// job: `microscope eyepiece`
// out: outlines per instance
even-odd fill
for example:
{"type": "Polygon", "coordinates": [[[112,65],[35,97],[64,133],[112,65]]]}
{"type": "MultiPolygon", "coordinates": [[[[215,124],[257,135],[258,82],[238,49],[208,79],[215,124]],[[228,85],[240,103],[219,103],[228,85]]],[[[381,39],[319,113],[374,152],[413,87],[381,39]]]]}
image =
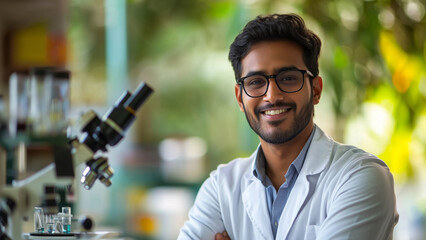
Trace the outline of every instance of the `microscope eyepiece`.
{"type": "Polygon", "coordinates": [[[114,107],[108,110],[96,127],[91,126],[90,129],[86,129],[89,134],[85,138],[84,143],[94,152],[99,150],[106,151],[106,145],[114,146],[124,137],[124,133],[134,120],[135,118],[135,114],[138,109],[153,92],[152,88],[142,82],[133,94],[131,94],[127,91],[124,92],[117,101],[114,107]],[[94,130],[91,132],[88,130],[94,130]]]}
{"type": "Polygon", "coordinates": [[[139,110],[138,109],[152,93],[153,91],[153,89],[143,82],[142,82],[135,91],[130,98],[130,99],[127,100],[125,104],[125,107],[128,107],[134,110],[135,111],[139,110]]]}

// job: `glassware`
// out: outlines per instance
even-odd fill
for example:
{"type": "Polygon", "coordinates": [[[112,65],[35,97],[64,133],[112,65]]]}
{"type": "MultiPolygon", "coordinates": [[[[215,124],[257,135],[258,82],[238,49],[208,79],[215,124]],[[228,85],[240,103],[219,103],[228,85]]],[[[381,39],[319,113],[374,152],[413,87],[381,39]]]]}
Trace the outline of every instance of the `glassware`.
{"type": "Polygon", "coordinates": [[[34,231],[37,233],[44,233],[45,227],[45,222],[44,217],[43,208],[39,207],[35,207],[34,212],[34,231]]]}
{"type": "Polygon", "coordinates": [[[55,229],[56,231],[55,215],[53,214],[49,215],[46,215],[46,224],[47,232],[51,234],[55,233],[56,232],[55,229]]]}
{"type": "Polygon", "coordinates": [[[30,126],[32,127],[31,132],[37,135],[45,135],[49,132],[51,128],[50,115],[49,113],[50,109],[50,104],[52,93],[52,87],[53,81],[52,68],[45,67],[47,68],[35,68],[31,70],[30,77],[30,104],[28,120],[30,126]]]}
{"type": "Polygon", "coordinates": [[[30,70],[29,81],[29,102],[27,123],[31,126],[31,132],[35,135],[53,135],[65,133],[68,123],[68,116],[70,108],[70,86],[69,82],[70,78],[70,72],[66,70],[50,67],[37,67],[30,70]]]}
{"type": "Polygon", "coordinates": [[[52,93],[50,103],[50,109],[49,111],[51,124],[52,124],[51,128],[52,133],[64,133],[68,124],[68,115],[70,107],[69,84],[70,76],[70,72],[65,70],[56,70],[53,74],[52,90],[51,91],[52,93]]]}
{"type": "Polygon", "coordinates": [[[62,232],[63,233],[67,234],[71,232],[71,219],[72,221],[71,207],[62,207],[62,212],[58,214],[61,218],[62,232]]]}
{"type": "Polygon", "coordinates": [[[30,83],[29,79],[28,72],[14,72],[9,79],[9,132],[12,137],[18,132],[27,130],[27,123],[30,101],[30,83]]]}

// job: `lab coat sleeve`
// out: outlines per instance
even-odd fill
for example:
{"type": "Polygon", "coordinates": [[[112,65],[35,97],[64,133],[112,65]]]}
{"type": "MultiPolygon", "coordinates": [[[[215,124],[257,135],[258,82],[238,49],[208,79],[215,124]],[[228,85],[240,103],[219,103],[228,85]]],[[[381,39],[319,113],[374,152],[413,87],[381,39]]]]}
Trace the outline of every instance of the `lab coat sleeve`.
{"type": "Polygon", "coordinates": [[[209,178],[202,185],[198,193],[194,204],[189,213],[189,218],[181,229],[177,240],[190,240],[201,239],[205,240],[214,239],[215,234],[225,231],[221,213],[220,206],[218,199],[218,185],[215,177],[216,175],[214,171],[209,178]]]}
{"type": "Polygon", "coordinates": [[[342,177],[333,193],[329,198],[327,216],[321,225],[317,227],[317,240],[344,239],[364,239],[377,240],[392,239],[393,229],[398,219],[398,215],[396,211],[396,203],[394,189],[393,178],[387,167],[383,164],[373,161],[374,162],[362,163],[342,177]]]}

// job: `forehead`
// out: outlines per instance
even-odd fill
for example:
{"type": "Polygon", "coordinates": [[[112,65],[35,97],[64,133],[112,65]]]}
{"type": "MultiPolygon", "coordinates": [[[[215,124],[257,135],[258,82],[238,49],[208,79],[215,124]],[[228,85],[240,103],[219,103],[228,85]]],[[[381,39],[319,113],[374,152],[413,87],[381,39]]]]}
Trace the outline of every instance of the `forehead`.
{"type": "Polygon", "coordinates": [[[242,69],[241,76],[245,76],[250,72],[260,71],[266,74],[274,74],[279,69],[285,67],[296,67],[300,69],[306,69],[303,59],[303,51],[301,47],[296,43],[291,41],[265,41],[253,45],[247,55],[243,58],[241,63],[242,69]]]}

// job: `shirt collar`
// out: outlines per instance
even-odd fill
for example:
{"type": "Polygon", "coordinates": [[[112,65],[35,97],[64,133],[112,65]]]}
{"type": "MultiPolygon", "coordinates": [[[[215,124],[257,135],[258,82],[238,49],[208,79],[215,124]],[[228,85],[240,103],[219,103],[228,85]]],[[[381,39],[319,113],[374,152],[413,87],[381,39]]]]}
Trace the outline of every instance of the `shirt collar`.
{"type": "MultiPolygon", "coordinates": [[[[260,145],[259,145],[253,168],[253,175],[263,183],[268,179],[266,175],[266,160],[262,149],[260,145]]],[[[314,127],[309,138],[302,149],[298,156],[292,163],[290,166],[288,172],[291,168],[295,168],[297,172],[297,174],[299,174],[301,169],[302,169],[304,161],[306,157],[307,152],[311,143],[316,129],[316,125],[314,125],[314,127]]]]}

